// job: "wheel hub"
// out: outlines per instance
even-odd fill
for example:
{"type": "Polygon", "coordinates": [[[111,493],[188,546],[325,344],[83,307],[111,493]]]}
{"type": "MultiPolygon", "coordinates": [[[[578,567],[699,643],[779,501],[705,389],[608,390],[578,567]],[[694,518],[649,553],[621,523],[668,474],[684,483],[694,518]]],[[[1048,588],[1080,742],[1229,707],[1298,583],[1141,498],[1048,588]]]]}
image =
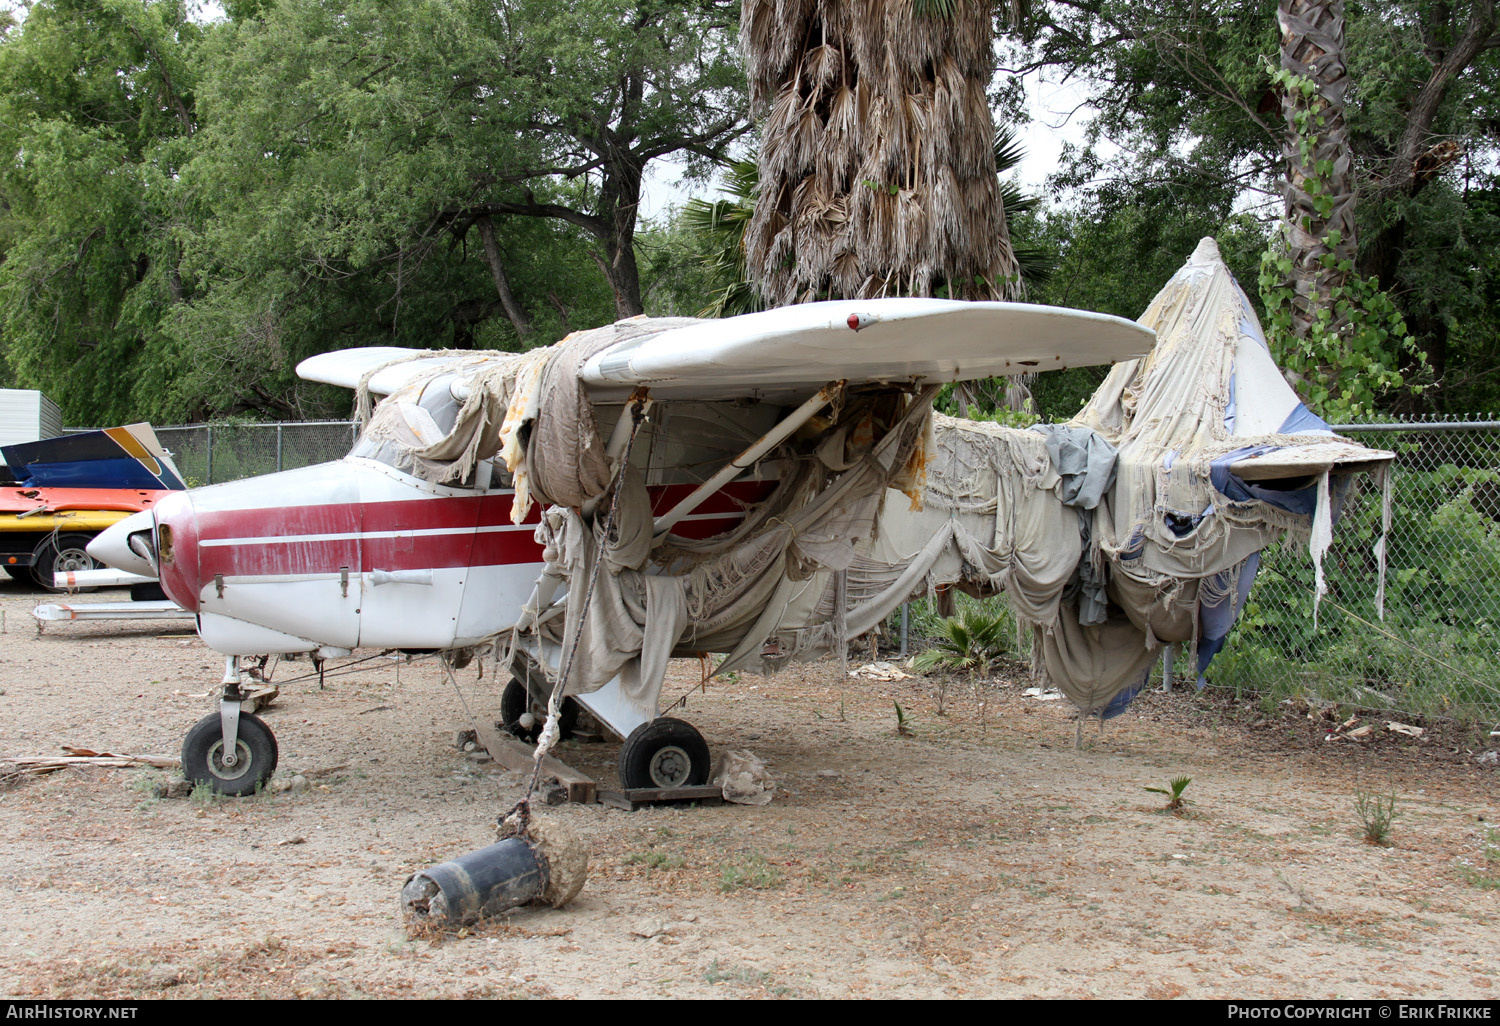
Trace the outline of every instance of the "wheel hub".
{"type": "Polygon", "coordinates": [[[55,572],[74,572],[93,569],[95,564],[85,550],[76,548],[68,548],[59,552],[53,566],[55,572]]]}
{"type": "Polygon", "coordinates": [[[661,748],[652,755],[648,768],[650,777],[657,786],[664,788],[681,786],[689,779],[692,769],[692,759],[688,752],[676,745],[669,745],[661,748]]]}
{"type": "Polygon", "coordinates": [[[242,741],[236,741],[233,762],[225,760],[222,739],[213,744],[208,753],[208,764],[210,772],[216,777],[222,780],[236,780],[246,775],[251,769],[252,755],[248,745],[242,741]]]}

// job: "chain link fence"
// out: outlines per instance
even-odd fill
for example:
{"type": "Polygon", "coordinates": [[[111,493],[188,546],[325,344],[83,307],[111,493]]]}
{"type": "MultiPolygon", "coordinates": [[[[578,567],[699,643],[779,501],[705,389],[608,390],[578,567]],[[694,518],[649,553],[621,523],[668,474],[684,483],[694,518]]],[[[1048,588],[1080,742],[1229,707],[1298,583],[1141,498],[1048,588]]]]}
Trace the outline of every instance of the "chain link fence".
{"type": "Polygon", "coordinates": [[[196,425],[154,428],[163,447],[170,453],[189,486],[214,484],[267,474],[336,460],[347,454],[357,436],[357,428],[350,420],[288,423],[229,425],[196,425]]]}
{"type": "Polygon", "coordinates": [[[1335,426],[1336,430],[1367,445],[1397,453],[1392,472],[1392,524],[1388,541],[1383,620],[1377,611],[1378,563],[1374,548],[1380,532],[1381,496],[1368,482],[1344,510],[1323,564],[1328,591],[1314,614],[1314,570],[1305,543],[1287,543],[1266,551],[1259,575],[1225,647],[1207,670],[1210,683],[1278,698],[1294,695],[1412,713],[1486,719],[1500,714],[1500,420],[1468,420],[1335,426]]]}

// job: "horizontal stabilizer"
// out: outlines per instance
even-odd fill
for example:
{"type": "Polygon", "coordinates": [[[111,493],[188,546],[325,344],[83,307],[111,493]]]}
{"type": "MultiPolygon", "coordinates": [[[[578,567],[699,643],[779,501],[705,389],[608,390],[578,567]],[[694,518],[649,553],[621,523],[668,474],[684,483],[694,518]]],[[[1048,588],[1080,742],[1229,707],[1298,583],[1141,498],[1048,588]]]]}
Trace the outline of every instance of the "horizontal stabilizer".
{"type": "Polygon", "coordinates": [[[1320,441],[1308,445],[1283,447],[1235,461],[1229,465],[1230,472],[1246,482],[1317,476],[1334,469],[1344,472],[1368,471],[1394,460],[1395,453],[1367,448],[1360,445],[1330,441],[1320,441]]]}

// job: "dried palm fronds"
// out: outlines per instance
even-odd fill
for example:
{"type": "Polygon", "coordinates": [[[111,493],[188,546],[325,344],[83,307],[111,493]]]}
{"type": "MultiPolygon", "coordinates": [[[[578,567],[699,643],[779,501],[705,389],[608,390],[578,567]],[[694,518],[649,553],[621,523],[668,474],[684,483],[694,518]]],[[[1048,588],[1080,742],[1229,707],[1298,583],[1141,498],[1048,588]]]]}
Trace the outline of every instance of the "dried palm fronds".
{"type": "Polygon", "coordinates": [[[744,239],[748,268],[769,303],[780,304],[810,299],[945,292],[956,299],[1013,299],[1021,290],[1019,270],[1008,236],[993,147],[994,129],[985,90],[992,72],[990,7],[975,0],[946,0],[919,5],[912,0],[744,0],[741,28],[754,111],[765,116],[760,157],[761,194],[744,239]]]}

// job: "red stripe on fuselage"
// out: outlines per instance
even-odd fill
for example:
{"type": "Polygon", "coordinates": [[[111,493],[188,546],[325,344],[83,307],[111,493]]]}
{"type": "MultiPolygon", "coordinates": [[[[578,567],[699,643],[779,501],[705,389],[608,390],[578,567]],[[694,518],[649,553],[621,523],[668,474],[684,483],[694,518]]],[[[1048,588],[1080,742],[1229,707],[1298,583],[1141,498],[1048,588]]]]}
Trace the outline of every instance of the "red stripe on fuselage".
{"type": "MultiPolygon", "coordinates": [[[[762,501],[772,493],[779,482],[771,480],[767,481],[743,481],[731,482],[710,496],[692,511],[696,514],[741,513],[749,506],[762,501]]],[[[695,490],[697,485],[692,484],[655,485],[648,488],[652,501],[653,516],[661,516],[670,510],[695,490]]]]}
{"type": "MultiPolygon", "coordinates": [[[[202,512],[199,516],[201,540],[253,537],[271,537],[428,529],[468,530],[480,526],[511,526],[510,515],[514,497],[507,493],[477,497],[446,497],[423,500],[291,506],[202,512]]],[[[540,521],[540,509],[535,506],[523,523],[534,524],[540,521]]]]}
{"type": "MultiPolygon", "coordinates": [[[[506,493],[475,497],[446,497],[420,500],[291,506],[203,512],[198,515],[198,577],[204,583],[220,573],[226,577],[325,574],[345,569],[367,572],[542,563],[542,549],[529,529],[515,529],[509,520],[514,496],[506,493]],[[452,533],[377,537],[370,534],[422,530],[452,533]],[[293,540],[302,535],[356,535],[360,538],[293,540]],[[258,540],[213,546],[205,542],[253,538],[258,540]],[[514,528],[477,533],[479,527],[514,528]]],[[[694,512],[722,516],[678,523],[672,532],[685,538],[704,539],[731,529],[741,522],[745,506],[766,497],[776,482],[737,482],[712,496],[694,512]]],[[[692,484],[651,487],[654,511],[664,512],[692,492],[692,484]]],[[[541,509],[535,506],[524,522],[527,526],[539,522],[541,509]]]]}

